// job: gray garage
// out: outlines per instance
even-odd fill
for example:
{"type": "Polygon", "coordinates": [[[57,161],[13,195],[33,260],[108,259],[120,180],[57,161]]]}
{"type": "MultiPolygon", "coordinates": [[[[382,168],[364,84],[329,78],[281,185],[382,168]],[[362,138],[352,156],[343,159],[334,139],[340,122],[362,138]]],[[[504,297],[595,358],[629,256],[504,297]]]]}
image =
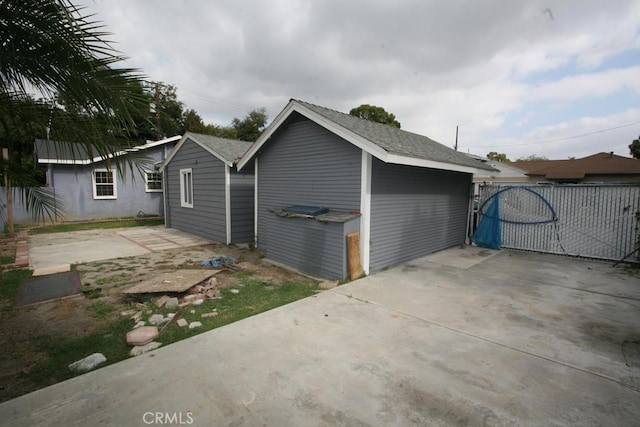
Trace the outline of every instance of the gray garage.
{"type": "Polygon", "coordinates": [[[424,136],[355,117],[333,110],[292,99],[238,163],[239,170],[252,169],[255,163],[257,202],[255,207],[257,248],[270,258],[311,274],[329,278],[345,279],[348,271],[345,235],[355,232],[359,233],[361,265],[365,273],[374,272],[393,265],[465,242],[473,172],[491,167],[424,136]]]}

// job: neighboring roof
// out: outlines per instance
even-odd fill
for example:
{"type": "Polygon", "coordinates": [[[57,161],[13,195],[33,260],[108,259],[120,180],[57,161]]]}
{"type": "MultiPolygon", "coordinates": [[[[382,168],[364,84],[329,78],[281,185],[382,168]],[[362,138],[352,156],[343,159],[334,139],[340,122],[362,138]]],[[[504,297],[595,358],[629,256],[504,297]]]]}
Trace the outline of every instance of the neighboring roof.
{"type": "Polygon", "coordinates": [[[251,142],[236,140],[221,138],[208,135],[187,132],[181,139],[161,166],[159,171],[163,171],[183,145],[189,140],[195,143],[203,148],[228,166],[233,166],[247,151],[253,143],[251,142]]]}
{"type": "MultiPolygon", "coordinates": [[[[95,153],[88,153],[85,146],[81,144],[65,143],[58,143],[54,141],[38,139],[35,142],[35,149],[38,160],[38,163],[85,165],[106,160],[104,156],[91,156],[95,153]]],[[[179,140],[182,136],[179,135],[157,141],[148,141],[143,145],[131,147],[108,156],[110,158],[120,156],[129,152],[136,152],[145,150],[179,140]]]]}
{"type": "Polygon", "coordinates": [[[473,173],[479,169],[490,170],[493,168],[441,144],[427,137],[382,124],[363,119],[340,112],[298,100],[292,99],[239,162],[237,167],[241,168],[248,163],[261,147],[286,120],[292,113],[297,112],[369,153],[384,162],[459,171],[473,173]]]}
{"type": "Polygon", "coordinates": [[[640,160],[616,155],[612,153],[606,153],[603,152],[579,159],[559,160],[529,161],[521,161],[511,162],[510,165],[525,171],[528,176],[543,177],[547,179],[583,179],[587,175],[640,175],[640,160]]]}
{"type": "Polygon", "coordinates": [[[485,158],[471,154],[467,154],[468,156],[476,159],[487,165],[491,166],[494,170],[490,171],[484,170],[476,174],[475,177],[482,178],[528,178],[524,170],[514,167],[512,162],[501,162],[485,158]]]}

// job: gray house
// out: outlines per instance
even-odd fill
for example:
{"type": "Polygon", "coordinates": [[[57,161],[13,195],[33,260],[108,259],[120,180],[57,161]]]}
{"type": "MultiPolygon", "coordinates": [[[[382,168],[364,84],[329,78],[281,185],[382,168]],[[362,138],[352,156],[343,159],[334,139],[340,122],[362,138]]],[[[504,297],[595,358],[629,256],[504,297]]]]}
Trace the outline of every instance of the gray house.
{"type": "Polygon", "coordinates": [[[361,119],[336,111],[292,99],[238,163],[239,170],[255,170],[256,178],[255,232],[257,248],[270,258],[310,274],[328,278],[347,278],[347,254],[345,237],[348,233],[359,232],[361,264],[365,273],[374,272],[393,265],[465,242],[470,206],[473,172],[490,167],[423,136],[361,119]]]}
{"type": "Polygon", "coordinates": [[[247,164],[244,171],[240,173],[235,169],[236,161],[252,146],[251,142],[232,140],[187,132],[178,143],[160,169],[164,176],[165,223],[167,227],[174,228],[226,244],[251,242],[254,237],[254,172],[251,164],[247,164]]]}
{"type": "Polygon", "coordinates": [[[95,157],[88,153],[80,146],[74,148],[73,154],[68,145],[55,144],[46,140],[35,140],[35,150],[38,164],[47,166],[46,176],[47,184],[63,208],[65,220],[85,220],[135,216],[142,212],[148,215],[163,215],[162,178],[155,166],[164,161],[181,136],[180,135],[157,141],[152,141],[116,154],[120,155],[133,151],[138,152],[145,161],[140,170],[127,170],[124,177],[119,175],[113,167],[108,167],[104,158],[99,156],[95,157]]]}

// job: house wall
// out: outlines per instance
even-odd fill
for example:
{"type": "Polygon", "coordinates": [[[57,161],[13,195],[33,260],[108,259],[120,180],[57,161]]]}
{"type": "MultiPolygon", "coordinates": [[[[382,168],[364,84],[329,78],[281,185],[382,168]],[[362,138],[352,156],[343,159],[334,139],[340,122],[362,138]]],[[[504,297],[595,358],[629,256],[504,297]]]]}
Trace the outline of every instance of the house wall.
{"type": "MultiPolygon", "coordinates": [[[[14,224],[28,224],[36,222],[31,213],[27,211],[25,204],[22,199],[22,197],[17,189],[13,189],[12,194],[12,199],[14,224]]],[[[5,225],[7,216],[7,208],[6,191],[4,187],[0,187],[0,223],[5,225]]],[[[39,190],[52,194],[54,190],[50,187],[41,187],[39,190]]],[[[44,220],[46,222],[52,222],[46,214],[44,220]]]]}
{"type": "Polygon", "coordinates": [[[372,272],[465,242],[472,174],[389,164],[373,159],[372,166],[370,258],[370,271],[372,272]]]}
{"type": "Polygon", "coordinates": [[[278,210],[291,205],[309,205],[347,211],[360,209],[360,186],[361,150],[311,121],[305,119],[283,125],[259,154],[258,161],[258,248],[270,258],[308,273],[329,278],[345,278],[345,225],[332,223],[326,224],[307,219],[279,217],[269,210],[278,210]]]}
{"type": "Polygon", "coordinates": [[[250,167],[245,170],[252,172],[231,172],[230,180],[231,192],[231,215],[232,219],[231,226],[231,241],[234,243],[244,243],[251,242],[254,238],[254,191],[255,177],[250,167]]]}
{"type": "Polygon", "coordinates": [[[166,204],[167,208],[166,221],[167,226],[220,242],[226,242],[225,178],[225,164],[194,142],[187,140],[182,146],[165,169],[166,204]],[[180,169],[192,168],[193,194],[193,208],[181,207],[180,192],[180,169]]]}
{"type": "MultiPolygon", "coordinates": [[[[52,165],[53,177],[53,190],[57,198],[61,203],[65,212],[64,219],[68,221],[128,217],[136,216],[140,211],[148,215],[163,215],[162,192],[145,192],[145,179],[136,169],[132,171],[127,169],[125,177],[120,177],[116,171],[117,199],[93,199],[92,166],[78,166],[52,165]]],[[[104,163],[98,163],[94,165],[95,169],[106,169],[104,163]]]]}
{"type": "MultiPolygon", "coordinates": [[[[67,221],[101,219],[136,216],[141,212],[147,215],[163,215],[163,197],[162,192],[146,192],[145,177],[134,164],[132,168],[122,159],[125,173],[122,177],[116,172],[117,199],[93,199],[93,169],[107,169],[104,162],[99,162],[92,165],[70,165],[48,164],[47,178],[49,186],[64,210],[63,220],[67,221]]],[[[154,162],[163,160],[170,146],[165,145],[142,151],[139,154],[145,157],[150,162],[142,167],[152,171],[154,162]]]]}

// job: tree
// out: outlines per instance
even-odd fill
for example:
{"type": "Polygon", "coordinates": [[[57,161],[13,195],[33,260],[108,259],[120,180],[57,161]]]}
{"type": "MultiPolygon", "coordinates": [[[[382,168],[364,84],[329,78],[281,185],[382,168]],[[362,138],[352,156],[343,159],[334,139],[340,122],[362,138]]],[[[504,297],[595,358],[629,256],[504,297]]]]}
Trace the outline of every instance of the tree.
{"type": "MultiPolygon", "coordinates": [[[[51,199],[34,184],[37,172],[26,167],[25,155],[33,145],[33,135],[51,139],[71,153],[78,153],[78,146],[91,155],[108,158],[131,142],[126,138],[136,128],[132,113],[147,102],[135,88],[141,84],[137,69],[115,68],[124,58],[103,39],[106,35],[99,25],[68,0],[26,0],[14,1],[0,0],[0,146],[9,153],[8,159],[0,158],[0,173],[9,193],[16,190],[26,202],[26,206],[37,219],[55,215],[51,199]],[[41,94],[41,99],[35,100],[28,94],[35,92],[41,94]]],[[[126,166],[132,166],[132,161],[121,157],[106,163],[123,174],[126,166]]],[[[13,232],[9,205],[5,213],[8,232],[13,232]]]]}
{"type": "Polygon", "coordinates": [[[261,134],[265,128],[268,117],[266,112],[266,108],[263,107],[258,109],[253,110],[242,120],[235,118],[232,121],[231,127],[237,132],[235,138],[244,141],[255,141],[261,134]]]}
{"type": "Polygon", "coordinates": [[[638,139],[633,140],[631,144],[628,147],[633,158],[638,159],[640,159],[640,137],[639,135],[638,139]]]}
{"type": "Polygon", "coordinates": [[[526,157],[522,157],[517,160],[518,161],[543,161],[548,160],[548,158],[544,156],[540,156],[533,154],[526,157]]]}
{"type": "Polygon", "coordinates": [[[504,153],[498,153],[494,151],[490,152],[486,155],[487,159],[496,161],[501,162],[510,162],[510,161],[504,153]]]}
{"type": "Polygon", "coordinates": [[[375,122],[381,123],[396,128],[400,128],[401,124],[396,119],[395,115],[386,111],[384,108],[367,104],[363,104],[350,110],[349,114],[353,116],[375,122]]]}

